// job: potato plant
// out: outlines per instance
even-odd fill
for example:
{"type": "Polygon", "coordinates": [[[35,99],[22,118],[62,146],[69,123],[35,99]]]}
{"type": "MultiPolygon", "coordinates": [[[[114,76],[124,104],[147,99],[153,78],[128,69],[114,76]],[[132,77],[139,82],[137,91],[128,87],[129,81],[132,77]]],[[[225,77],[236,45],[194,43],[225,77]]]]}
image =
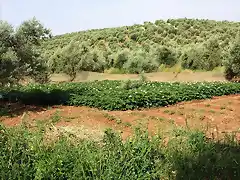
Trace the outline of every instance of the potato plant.
{"type": "Polygon", "coordinates": [[[24,104],[45,105],[58,105],[56,104],[79,106],[85,106],[108,110],[127,110],[143,108],[158,107],[171,105],[179,102],[211,98],[214,96],[219,96],[240,93],[240,83],[220,82],[207,82],[185,83],[180,83],[176,82],[172,83],[166,82],[141,82],[135,81],[129,82],[135,84],[126,88],[122,85],[123,81],[112,81],[106,80],[104,81],[99,81],[79,83],[48,84],[42,85],[33,84],[26,86],[20,86],[3,90],[2,91],[4,101],[19,101],[24,104]]]}

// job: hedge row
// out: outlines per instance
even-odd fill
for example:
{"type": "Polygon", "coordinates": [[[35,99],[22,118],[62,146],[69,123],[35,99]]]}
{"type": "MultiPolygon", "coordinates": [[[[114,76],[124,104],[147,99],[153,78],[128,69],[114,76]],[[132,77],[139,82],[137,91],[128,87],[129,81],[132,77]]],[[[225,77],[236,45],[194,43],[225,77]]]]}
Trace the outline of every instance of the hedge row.
{"type": "Polygon", "coordinates": [[[106,110],[130,110],[140,108],[144,108],[165,106],[177,103],[178,102],[211,98],[214,96],[219,96],[233,94],[240,94],[240,83],[218,82],[208,82],[186,83],[180,83],[176,82],[172,83],[164,82],[147,82],[133,81],[127,84],[126,82],[120,81],[110,81],[106,80],[104,81],[99,81],[80,83],[51,84],[41,85],[37,85],[35,84],[27,86],[13,88],[10,90],[5,90],[3,94],[4,99],[8,101],[19,101],[24,104],[43,105],[62,105],[85,106],[93,107],[106,110]]]}

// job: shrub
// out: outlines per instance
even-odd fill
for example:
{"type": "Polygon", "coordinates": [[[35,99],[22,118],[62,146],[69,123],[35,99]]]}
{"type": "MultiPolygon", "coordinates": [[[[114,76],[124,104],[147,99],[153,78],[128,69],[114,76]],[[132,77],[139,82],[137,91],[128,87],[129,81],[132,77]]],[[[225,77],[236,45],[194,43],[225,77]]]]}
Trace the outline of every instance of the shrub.
{"type": "Polygon", "coordinates": [[[125,74],[126,72],[124,69],[112,68],[105,70],[104,73],[115,74],[125,74]]]}
{"type": "Polygon", "coordinates": [[[147,77],[143,74],[145,73],[141,73],[140,75],[139,73],[139,80],[135,81],[131,80],[124,81],[122,82],[121,87],[126,90],[137,88],[141,87],[141,86],[145,84],[143,83],[147,83],[147,77]]]}

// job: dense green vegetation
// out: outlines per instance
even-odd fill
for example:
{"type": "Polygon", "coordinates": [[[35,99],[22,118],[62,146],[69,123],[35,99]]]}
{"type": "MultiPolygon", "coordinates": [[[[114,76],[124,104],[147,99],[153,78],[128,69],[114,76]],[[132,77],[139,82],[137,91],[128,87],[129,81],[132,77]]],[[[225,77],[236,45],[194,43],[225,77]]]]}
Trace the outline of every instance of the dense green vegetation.
{"type": "Polygon", "coordinates": [[[161,137],[157,136],[149,138],[147,133],[143,133],[138,130],[135,136],[123,143],[119,136],[110,130],[106,130],[103,140],[99,142],[93,142],[89,140],[81,140],[65,133],[58,137],[51,135],[51,139],[47,139],[46,134],[47,128],[42,127],[32,133],[23,126],[16,128],[9,129],[0,125],[0,173],[1,179],[77,179],[133,179],[214,179],[239,179],[240,175],[240,156],[239,152],[240,148],[239,144],[230,136],[222,142],[209,141],[203,133],[180,130],[175,130],[169,137],[168,145],[165,143],[161,137]]]}
{"type": "Polygon", "coordinates": [[[237,81],[240,82],[240,38],[238,37],[235,42],[230,49],[227,60],[224,62],[225,68],[225,77],[227,80],[231,80],[236,78],[237,81]]]}
{"type": "Polygon", "coordinates": [[[50,37],[50,31],[42,26],[40,22],[34,18],[24,22],[18,27],[14,29],[11,25],[4,21],[0,20],[0,86],[3,86],[11,84],[15,84],[22,80],[27,76],[32,78],[38,82],[43,82],[47,81],[48,77],[48,68],[46,63],[47,59],[44,59],[40,51],[40,42],[45,39],[50,37]]]}
{"type": "MultiPolygon", "coordinates": [[[[181,19],[164,21],[147,22],[142,25],[88,31],[57,36],[45,42],[50,36],[50,31],[42,26],[35,18],[25,22],[15,29],[6,22],[0,21],[0,115],[12,115],[7,103],[19,102],[20,104],[43,105],[63,105],[86,106],[109,110],[124,110],[164,106],[170,105],[179,102],[240,93],[240,84],[227,82],[197,83],[173,83],[147,82],[143,75],[139,81],[100,81],[81,83],[45,84],[43,85],[34,83],[26,86],[16,84],[28,77],[34,78],[35,82],[44,83],[48,82],[50,73],[66,72],[73,81],[78,71],[92,71],[103,72],[112,68],[115,72],[132,73],[137,73],[158,71],[160,67],[171,67],[177,64],[185,68],[195,70],[211,70],[218,66],[224,65],[226,77],[229,80],[240,75],[240,38],[238,37],[239,23],[202,20],[181,19]]],[[[204,133],[176,130],[169,135],[168,144],[159,136],[150,137],[147,133],[137,131],[134,137],[123,142],[121,138],[111,130],[106,130],[103,140],[99,142],[78,139],[74,135],[62,134],[56,138],[50,133],[50,139],[47,138],[49,128],[47,124],[43,124],[30,130],[25,127],[23,121],[23,126],[10,128],[0,125],[0,179],[240,179],[240,147],[238,142],[234,141],[234,136],[230,136],[222,142],[211,141],[205,137],[204,133]]]]}
{"type": "Polygon", "coordinates": [[[75,79],[77,72],[83,71],[133,73],[152,72],[177,65],[176,71],[181,71],[181,68],[187,69],[208,71],[220,66],[226,65],[226,77],[229,81],[235,76],[240,76],[239,64],[240,60],[239,55],[239,23],[236,22],[186,19],[170,19],[166,21],[157,20],[155,23],[147,22],[142,25],[126,26],[122,27],[87,31],[67,34],[51,38],[50,30],[46,29],[36,18],[23,22],[19,27],[14,28],[6,22],[0,20],[0,84],[4,86],[11,84],[15,84],[27,77],[31,78],[38,82],[43,83],[48,81],[50,73],[58,73],[62,72],[70,75],[70,81],[75,79]]]}
{"type": "Polygon", "coordinates": [[[69,72],[69,68],[72,72],[84,70],[102,72],[106,69],[113,68],[121,69],[125,72],[132,73],[138,73],[143,71],[148,72],[157,71],[160,65],[163,64],[170,67],[178,63],[184,68],[195,70],[197,69],[206,70],[213,70],[215,67],[223,65],[223,61],[227,59],[231,44],[236,38],[239,32],[240,23],[236,22],[205,20],[189,19],[170,19],[166,21],[158,20],[155,23],[147,22],[141,25],[126,26],[122,27],[85,31],[72,33],[56,36],[42,44],[43,52],[48,59],[53,72],[69,72]]]}
{"type": "Polygon", "coordinates": [[[124,110],[142,108],[157,107],[170,105],[178,102],[209,98],[216,96],[235,94],[240,93],[240,83],[223,83],[219,82],[211,83],[206,82],[204,83],[170,83],[138,81],[109,81],[101,81],[81,83],[73,83],[53,84],[37,85],[35,84],[27,86],[22,86],[5,90],[5,94],[4,97],[6,101],[19,101],[24,104],[46,105],[61,104],[65,105],[84,106],[94,107],[107,110],[124,110]]]}

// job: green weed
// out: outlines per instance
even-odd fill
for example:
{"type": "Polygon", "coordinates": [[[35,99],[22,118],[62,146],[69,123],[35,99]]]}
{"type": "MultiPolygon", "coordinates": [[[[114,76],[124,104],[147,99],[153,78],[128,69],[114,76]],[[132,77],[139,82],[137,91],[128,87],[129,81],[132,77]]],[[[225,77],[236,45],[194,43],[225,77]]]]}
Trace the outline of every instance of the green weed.
{"type": "Polygon", "coordinates": [[[152,120],[162,121],[167,120],[165,118],[161,117],[154,116],[150,116],[149,119],[152,120]]]}
{"type": "Polygon", "coordinates": [[[184,115],[184,112],[182,111],[178,111],[177,113],[182,116],[184,115]]]}
{"type": "Polygon", "coordinates": [[[159,117],[156,119],[160,121],[165,121],[166,119],[167,118],[159,117]]]}
{"type": "Polygon", "coordinates": [[[54,124],[58,123],[61,119],[60,110],[56,110],[54,114],[51,116],[51,120],[53,124],[54,124]]]}
{"type": "Polygon", "coordinates": [[[0,125],[0,173],[2,179],[134,179],[197,179],[227,179],[240,179],[240,146],[236,140],[234,135],[230,135],[221,141],[214,140],[210,141],[206,138],[203,132],[180,129],[175,129],[169,135],[167,144],[160,135],[149,137],[149,134],[136,129],[135,135],[123,142],[119,134],[110,129],[107,129],[101,143],[88,140],[83,140],[79,141],[75,138],[71,140],[72,136],[60,136],[57,141],[46,143],[43,131],[30,131],[23,127],[9,128],[0,125]]]}
{"type": "Polygon", "coordinates": [[[222,110],[226,109],[226,106],[221,106],[220,109],[222,110]]]}
{"type": "Polygon", "coordinates": [[[199,118],[202,122],[206,117],[205,115],[200,115],[199,118]]]}
{"type": "Polygon", "coordinates": [[[205,107],[210,107],[211,105],[210,104],[206,104],[205,107]]]}
{"type": "Polygon", "coordinates": [[[125,122],[122,124],[126,127],[131,127],[133,125],[129,122],[125,122]]]}
{"type": "Polygon", "coordinates": [[[121,124],[122,123],[121,119],[107,113],[104,113],[104,117],[111,121],[115,121],[117,124],[121,124]]]}
{"type": "Polygon", "coordinates": [[[164,110],[163,112],[167,114],[172,115],[176,114],[177,113],[173,110],[164,110]]]}
{"type": "Polygon", "coordinates": [[[209,112],[214,114],[215,112],[216,114],[216,111],[211,109],[210,111],[209,109],[209,112]]]}

